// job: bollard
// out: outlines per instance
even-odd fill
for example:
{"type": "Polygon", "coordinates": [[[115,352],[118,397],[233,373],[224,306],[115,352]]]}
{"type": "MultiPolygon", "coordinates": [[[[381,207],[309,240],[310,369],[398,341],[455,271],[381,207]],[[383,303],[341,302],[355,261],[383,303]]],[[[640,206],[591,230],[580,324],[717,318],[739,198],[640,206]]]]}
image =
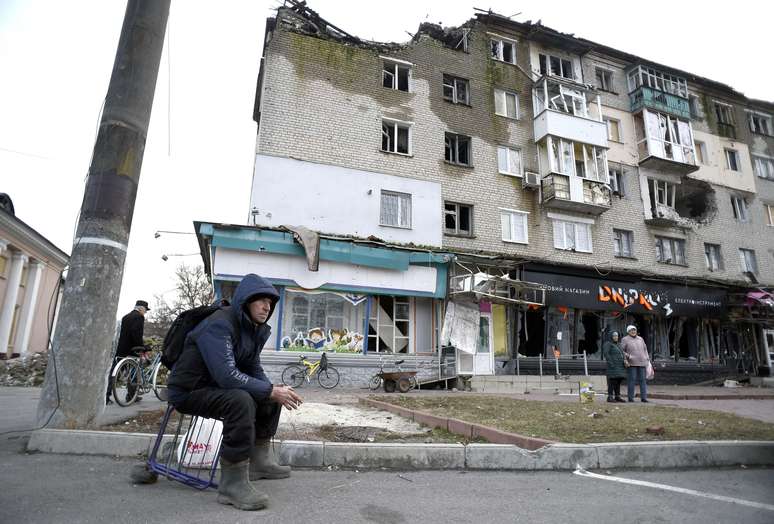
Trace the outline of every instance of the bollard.
{"type": "Polygon", "coordinates": [[[519,376],[520,376],[519,356],[518,352],[517,351],[516,364],[516,375],[519,376]]]}
{"type": "Polygon", "coordinates": [[[587,376],[589,375],[588,371],[587,356],[585,349],[583,353],[584,363],[584,368],[585,376],[587,376]]]}
{"type": "Polygon", "coordinates": [[[559,376],[559,358],[557,357],[555,357],[555,372],[556,376],[559,376]]]}
{"type": "Polygon", "coordinates": [[[543,359],[542,355],[543,354],[539,355],[539,374],[542,378],[543,372],[543,364],[542,366],[543,359]]]}

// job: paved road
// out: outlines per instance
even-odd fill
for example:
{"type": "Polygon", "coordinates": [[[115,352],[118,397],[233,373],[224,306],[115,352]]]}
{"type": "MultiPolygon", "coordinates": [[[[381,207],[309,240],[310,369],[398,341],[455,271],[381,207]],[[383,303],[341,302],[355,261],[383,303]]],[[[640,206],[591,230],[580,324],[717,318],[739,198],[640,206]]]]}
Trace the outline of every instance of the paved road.
{"type": "MultiPolygon", "coordinates": [[[[23,451],[25,436],[0,437],[0,523],[97,523],[109,521],[186,523],[233,522],[409,523],[518,522],[660,523],[675,522],[688,523],[727,522],[768,523],[774,521],[774,511],[655,489],[579,477],[567,472],[416,472],[296,471],[290,480],[265,481],[262,485],[272,498],[269,510],[248,514],[216,503],[214,491],[200,492],[163,479],[153,486],[133,486],[127,478],[133,461],[104,457],[28,454],[23,451]]],[[[614,476],[660,483],[767,504],[774,505],[774,469],[726,469],[711,471],[616,471],[614,476]]]]}

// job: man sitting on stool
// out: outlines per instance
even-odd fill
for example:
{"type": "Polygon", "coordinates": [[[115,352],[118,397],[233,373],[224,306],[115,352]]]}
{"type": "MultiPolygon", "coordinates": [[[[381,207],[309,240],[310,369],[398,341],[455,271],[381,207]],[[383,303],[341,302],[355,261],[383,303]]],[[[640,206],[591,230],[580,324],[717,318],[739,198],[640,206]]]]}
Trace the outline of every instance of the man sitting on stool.
{"type": "Polygon", "coordinates": [[[237,286],[231,305],[220,309],[205,319],[187,336],[184,348],[168,379],[169,400],[180,413],[223,420],[223,437],[220,457],[221,477],[217,499],[219,503],[232,505],[243,510],[256,510],[267,506],[268,497],[255,489],[248,480],[287,478],[291,467],[279,465],[270,450],[270,441],[276,432],[282,407],[295,410],[303,401],[291,387],[272,385],[260,364],[260,354],[271,330],[267,323],[280,296],[269,282],[254,274],[247,274],[237,286]]]}

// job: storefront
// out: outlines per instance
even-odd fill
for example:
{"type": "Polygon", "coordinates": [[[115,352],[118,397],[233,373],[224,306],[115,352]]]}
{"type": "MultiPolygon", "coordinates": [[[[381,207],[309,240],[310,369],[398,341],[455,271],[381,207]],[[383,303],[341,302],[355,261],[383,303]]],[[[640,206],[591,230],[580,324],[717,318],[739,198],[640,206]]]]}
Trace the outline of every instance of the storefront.
{"type": "Polygon", "coordinates": [[[272,335],[266,346],[281,351],[332,351],[337,353],[364,354],[370,353],[429,354],[437,352],[443,299],[446,295],[447,270],[450,256],[443,253],[417,250],[368,240],[319,235],[314,252],[317,264],[313,271],[308,250],[287,230],[263,227],[195,223],[205,265],[219,297],[229,298],[243,276],[248,273],[256,273],[266,278],[279,289],[281,297],[271,321],[272,335]]]}
{"type": "Polygon", "coordinates": [[[517,342],[519,353],[526,356],[568,356],[586,354],[591,358],[600,358],[602,345],[611,332],[625,333],[626,325],[636,325],[655,359],[681,361],[718,362],[722,349],[721,320],[726,312],[726,290],[722,288],[689,286],[612,274],[603,276],[598,273],[558,267],[530,265],[524,268],[521,275],[522,280],[543,284],[546,288],[546,307],[534,307],[519,311],[517,321],[517,342]]]}

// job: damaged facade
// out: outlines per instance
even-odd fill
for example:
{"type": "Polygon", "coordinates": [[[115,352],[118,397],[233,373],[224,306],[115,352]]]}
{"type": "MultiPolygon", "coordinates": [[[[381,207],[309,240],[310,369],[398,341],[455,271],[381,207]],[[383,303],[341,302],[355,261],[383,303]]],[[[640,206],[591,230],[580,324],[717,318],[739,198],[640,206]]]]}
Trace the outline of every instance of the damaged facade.
{"type": "Polygon", "coordinates": [[[774,104],[748,99],[728,86],[534,24],[483,12],[455,29],[424,23],[409,43],[394,44],[366,42],[334,26],[300,3],[288,2],[268,21],[254,114],[258,130],[250,212],[245,227],[196,224],[208,268],[221,295],[248,270],[262,273],[283,289],[272,342],[277,349],[337,347],[361,354],[388,352],[431,356],[441,353],[443,319],[459,285],[474,282],[479,338],[456,362],[460,374],[510,373],[518,356],[524,372],[535,358],[587,354],[596,370],[603,338],[636,323],[656,359],[668,369],[711,373],[744,360],[752,372],[766,372],[771,365],[765,340],[774,323],[763,302],[750,303],[746,293],[774,284],[774,104]],[[304,250],[285,226],[303,226],[320,233],[319,270],[310,272],[304,250]],[[500,291],[491,296],[478,292],[485,287],[500,291]]]}

